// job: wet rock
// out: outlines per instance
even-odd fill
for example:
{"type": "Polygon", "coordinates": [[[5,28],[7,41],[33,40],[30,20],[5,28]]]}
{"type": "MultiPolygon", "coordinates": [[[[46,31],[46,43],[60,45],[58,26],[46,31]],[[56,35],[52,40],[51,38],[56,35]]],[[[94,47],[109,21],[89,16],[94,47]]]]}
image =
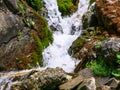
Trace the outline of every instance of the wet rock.
{"type": "Polygon", "coordinates": [[[82,19],[83,27],[82,25],[83,29],[87,29],[86,28],[95,26],[95,28],[98,24],[97,18],[96,17],[94,13],[95,12],[90,11],[86,12],[83,16],[82,19]]]}
{"type": "Polygon", "coordinates": [[[72,44],[68,51],[69,54],[74,57],[77,57],[77,52],[82,48],[86,41],[84,38],[80,37],[78,37],[72,44]]]}
{"type": "Polygon", "coordinates": [[[50,28],[52,31],[61,31],[62,34],[63,32],[61,25],[55,23],[51,25],[50,28]]]}
{"type": "Polygon", "coordinates": [[[51,69],[53,68],[46,68],[48,69],[41,71],[37,70],[33,71],[35,70],[29,72],[24,75],[22,75],[18,73],[18,76],[17,74],[15,75],[10,76],[10,74],[7,78],[8,81],[3,80],[0,84],[1,88],[0,86],[1,90],[5,90],[9,88],[9,90],[56,90],[57,86],[59,86],[65,79],[66,73],[60,68],[51,69]],[[5,89],[2,89],[3,85],[7,85],[3,88],[5,89]],[[13,79],[17,77],[19,76],[19,78],[17,79],[13,79]]]}

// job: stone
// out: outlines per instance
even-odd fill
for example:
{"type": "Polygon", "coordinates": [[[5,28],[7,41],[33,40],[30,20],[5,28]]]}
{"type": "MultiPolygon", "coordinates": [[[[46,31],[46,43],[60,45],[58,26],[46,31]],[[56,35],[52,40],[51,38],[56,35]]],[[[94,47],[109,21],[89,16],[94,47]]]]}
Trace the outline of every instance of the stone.
{"type": "Polygon", "coordinates": [[[62,90],[69,90],[73,89],[78,85],[84,80],[82,76],[79,76],[75,78],[71,80],[70,80],[67,82],[59,86],[59,89],[62,90]]]}
{"type": "Polygon", "coordinates": [[[106,84],[106,85],[111,87],[111,89],[116,89],[118,86],[120,81],[116,80],[115,78],[111,78],[106,84]]]}
{"type": "Polygon", "coordinates": [[[109,86],[103,85],[105,86],[98,87],[97,90],[111,90],[110,86],[109,86]]]}
{"type": "Polygon", "coordinates": [[[89,78],[85,80],[80,84],[76,90],[96,90],[95,80],[96,79],[92,77],[90,78],[89,78]]]}
{"type": "Polygon", "coordinates": [[[20,11],[17,3],[17,0],[3,0],[6,5],[9,9],[11,11],[14,13],[18,13],[20,11]]]}
{"type": "Polygon", "coordinates": [[[85,78],[95,77],[94,76],[94,74],[92,70],[93,69],[87,68],[83,69],[77,73],[85,78]]]}
{"type": "Polygon", "coordinates": [[[58,68],[48,68],[45,70],[39,71],[41,70],[34,70],[27,72],[24,73],[26,74],[20,74],[20,71],[18,74],[6,75],[6,78],[2,79],[2,78],[0,79],[4,81],[0,82],[0,90],[5,90],[9,88],[9,90],[55,90],[57,87],[58,86],[65,80],[66,80],[65,76],[67,75],[62,69],[57,67],[58,68]],[[7,81],[8,80],[10,81],[7,81]]]}
{"type": "Polygon", "coordinates": [[[106,40],[101,43],[101,51],[106,59],[107,63],[109,63],[111,65],[116,64],[117,60],[117,56],[115,55],[119,54],[120,48],[120,38],[110,38],[106,40]]]}

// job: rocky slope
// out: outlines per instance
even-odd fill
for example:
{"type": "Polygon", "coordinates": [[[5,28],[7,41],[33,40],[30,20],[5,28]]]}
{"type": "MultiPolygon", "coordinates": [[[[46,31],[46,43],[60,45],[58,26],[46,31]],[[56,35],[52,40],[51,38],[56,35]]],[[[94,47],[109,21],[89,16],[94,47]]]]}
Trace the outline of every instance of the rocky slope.
{"type": "Polygon", "coordinates": [[[34,10],[30,7],[22,0],[19,1],[15,0],[2,0],[0,3],[0,71],[20,70],[23,69],[27,68],[31,68],[37,65],[38,62],[40,66],[41,64],[42,66],[42,53],[43,47],[47,47],[52,40],[52,34],[48,28],[47,24],[43,17],[41,16],[34,10]],[[37,49],[39,48],[40,50],[37,49]]]}

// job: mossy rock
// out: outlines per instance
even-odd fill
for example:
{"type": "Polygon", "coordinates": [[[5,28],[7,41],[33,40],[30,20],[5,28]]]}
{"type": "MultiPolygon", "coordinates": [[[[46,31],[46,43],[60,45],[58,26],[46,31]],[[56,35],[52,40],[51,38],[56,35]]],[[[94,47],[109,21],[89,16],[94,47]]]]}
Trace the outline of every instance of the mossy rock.
{"type": "Polygon", "coordinates": [[[71,14],[77,10],[77,8],[78,4],[75,3],[79,3],[77,1],[69,0],[57,0],[59,10],[62,14],[62,16],[70,15],[71,14]]]}
{"type": "Polygon", "coordinates": [[[77,52],[80,52],[78,51],[82,48],[86,41],[86,39],[82,37],[78,37],[72,44],[73,45],[69,48],[68,53],[72,56],[74,57],[77,52]]]}

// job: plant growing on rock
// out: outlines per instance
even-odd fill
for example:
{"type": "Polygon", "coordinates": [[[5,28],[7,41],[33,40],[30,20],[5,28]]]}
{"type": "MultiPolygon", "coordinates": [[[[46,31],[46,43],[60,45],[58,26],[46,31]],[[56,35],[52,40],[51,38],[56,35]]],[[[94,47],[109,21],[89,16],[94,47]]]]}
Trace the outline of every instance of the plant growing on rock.
{"type": "Polygon", "coordinates": [[[30,6],[37,11],[41,11],[40,10],[42,7],[42,1],[40,0],[26,0],[26,1],[28,4],[30,6]]]}
{"type": "Polygon", "coordinates": [[[62,14],[62,16],[70,15],[71,14],[77,10],[77,5],[74,5],[72,0],[57,0],[59,10],[62,14]]]}

